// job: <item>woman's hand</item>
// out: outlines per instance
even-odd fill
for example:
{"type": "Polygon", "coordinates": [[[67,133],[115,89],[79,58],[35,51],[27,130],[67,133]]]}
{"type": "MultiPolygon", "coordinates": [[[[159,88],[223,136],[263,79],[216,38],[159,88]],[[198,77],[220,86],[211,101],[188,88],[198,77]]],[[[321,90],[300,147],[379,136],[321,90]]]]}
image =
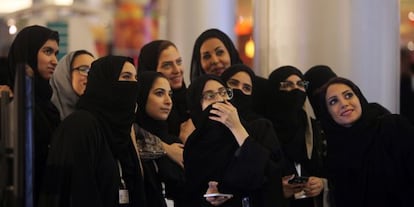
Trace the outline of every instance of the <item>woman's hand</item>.
{"type": "MultiPolygon", "coordinates": [[[[218,206],[222,204],[227,201],[231,197],[215,196],[213,197],[207,197],[206,200],[211,204],[215,206],[218,206]]],[[[207,190],[206,194],[217,193],[219,193],[217,186],[218,186],[218,182],[214,181],[211,181],[207,184],[209,184],[209,188],[207,190]]]]}
{"type": "Polygon", "coordinates": [[[0,85],[0,97],[1,99],[1,95],[3,91],[5,91],[9,92],[9,97],[13,97],[13,93],[9,86],[7,85],[0,85]]]}
{"type": "Polygon", "coordinates": [[[170,145],[163,142],[162,143],[163,147],[168,157],[179,165],[183,168],[184,168],[183,159],[183,149],[184,145],[179,143],[174,143],[170,145]]]}
{"type": "Polygon", "coordinates": [[[284,196],[285,198],[289,198],[293,196],[296,193],[298,193],[305,189],[304,188],[306,184],[290,184],[287,182],[295,176],[294,174],[291,175],[282,177],[282,183],[284,196]]]}
{"type": "Polygon", "coordinates": [[[304,188],[305,194],[308,197],[314,197],[319,195],[324,188],[323,182],[321,178],[315,177],[311,176],[313,177],[309,177],[309,179],[304,188]]]}
{"type": "Polygon", "coordinates": [[[213,104],[213,109],[209,112],[218,116],[210,116],[209,119],[217,121],[223,124],[227,127],[228,127],[235,137],[240,147],[244,143],[245,139],[250,135],[248,133],[240,121],[237,110],[230,102],[227,101],[223,102],[218,102],[213,104]]]}

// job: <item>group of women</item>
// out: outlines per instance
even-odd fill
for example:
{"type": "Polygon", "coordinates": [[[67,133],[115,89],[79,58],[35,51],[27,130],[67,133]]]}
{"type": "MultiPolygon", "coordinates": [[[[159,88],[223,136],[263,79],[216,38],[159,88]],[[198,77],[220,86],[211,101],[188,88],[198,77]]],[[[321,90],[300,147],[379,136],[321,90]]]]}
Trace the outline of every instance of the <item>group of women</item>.
{"type": "Polygon", "coordinates": [[[58,33],[42,26],[30,26],[22,30],[16,37],[9,54],[9,81],[5,83],[12,91],[15,64],[25,63],[34,70],[36,106],[35,123],[35,158],[35,203],[42,206],[167,206],[165,198],[173,200],[176,207],[199,206],[301,206],[411,206],[410,196],[413,192],[411,186],[414,182],[414,127],[398,115],[392,114],[378,104],[367,102],[361,91],[352,81],[337,76],[329,67],[322,65],[313,67],[304,74],[294,66],[284,66],[274,69],[267,79],[255,75],[252,69],[242,63],[236,48],[229,37],[219,29],[207,29],[196,39],[192,56],[190,72],[191,82],[187,88],[183,78],[184,68],[182,58],[175,44],[167,40],[156,40],[144,45],[139,55],[137,68],[129,57],[111,55],[95,59],[90,52],[83,50],[73,51],[57,61],[58,33]],[[143,145],[159,144],[162,153],[144,154],[143,145]]]}

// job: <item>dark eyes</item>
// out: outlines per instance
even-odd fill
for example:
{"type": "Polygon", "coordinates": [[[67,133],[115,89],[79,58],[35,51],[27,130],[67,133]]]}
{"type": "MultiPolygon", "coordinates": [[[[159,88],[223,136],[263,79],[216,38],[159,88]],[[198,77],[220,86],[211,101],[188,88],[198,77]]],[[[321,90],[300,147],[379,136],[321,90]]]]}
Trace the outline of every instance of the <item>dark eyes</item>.
{"type": "Polygon", "coordinates": [[[334,99],[329,100],[328,104],[332,106],[333,105],[337,103],[338,102],[337,98],[332,98],[334,99]]]}
{"type": "MultiPolygon", "coordinates": [[[[221,56],[226,52],[222,49],[218,49],[216,50],[215,51],[215,55],[217,56],[221,56]]],[[[206,53],[202,55],[202,59],[207,60],[211,58],[211,54],[210,53],[206,53]]]]}
{"type": "MultiPolygon", "coordinates": [[[[165,69],[169,69],[169,68],[173,67],[174,63],[172,61],[170,62],[166,62],[162,63],[161,68],[165,69]]],[[[174,62],[176,62],[176,65],[181,66],[183,61],[182,60],[180,57],[179,59],[178,59],[174,62]]]]}
{"type": "MultiPolygon", "coordinates": [[[[355,94],[352,92],[347,92],[343,94],[343,96],[345,100],[349,100],[353,98],[355,94]]],[[[337,97],[333,97],[335,98],[330,98],[332,99],[328,100],[328,104],[331,106],[336,104],[339,101],[337,97]]]]}
{"type": "Polygon", "coordinates": [[[351,92],[348,92],[344,95],[346,99],[349,99],[353,97],[355,95],[351,92]]]}
{"type": "Polygon", "coordinates": [[[53,49],[49,47],[47,47],[43,49],[43,52],[47,55],[49,56],[55,54],[53,55],[58,55],[58,51],[56,51],[53,49]]]}
{"type": "Polygon", "coordinates": [[[165,92],[167,91],[161,89],[160,90],[156,90],[154,93],[156,96],[161,97],[165,95],[167,92],[168,94],[169,95],[167,96],[172,97],[172,91],[165,92]]]}

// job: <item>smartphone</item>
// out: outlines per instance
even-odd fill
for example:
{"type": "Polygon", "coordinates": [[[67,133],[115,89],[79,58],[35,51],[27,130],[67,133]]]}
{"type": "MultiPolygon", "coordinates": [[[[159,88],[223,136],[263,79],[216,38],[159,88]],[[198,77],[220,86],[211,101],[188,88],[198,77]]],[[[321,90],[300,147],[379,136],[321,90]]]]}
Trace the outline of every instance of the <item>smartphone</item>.
{"type": "Polygon", "coordinates": [[[233,194],[229,194],[217,193],[210,193],[208,194],[204,194],[204,197],[208,198],[209,197],[219,197],[232,198],[233,196],[233,194]]]}
{"type": "Polygon", "coordinates": [[[309,178],[310,177],[304,176],[296,176],[294,177],[287,182],[290,184],[302,184],[307,182],[309,178]]]}

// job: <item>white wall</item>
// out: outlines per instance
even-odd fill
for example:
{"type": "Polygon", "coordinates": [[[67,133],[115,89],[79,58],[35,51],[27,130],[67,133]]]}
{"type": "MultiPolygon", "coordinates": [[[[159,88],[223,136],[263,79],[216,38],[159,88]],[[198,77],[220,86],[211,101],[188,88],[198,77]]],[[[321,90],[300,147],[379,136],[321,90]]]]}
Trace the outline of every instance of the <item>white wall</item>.
{"type": "Polygon", "coordinates": [[[359,85],[364,94],[370,102],[377,102],[383,105],[393,112],[399,112],[399,6],[398,1],[380,0],[350,0],[346,1],[316,0],[309,1],[297,0],[266,0],[262,1],[255,1],[255,21],[254,36],[256,43],[255,67],[259,74],[266,76],[276,68],[283,65],[294,65],[304,72],[314,65],[319,64],[329,65],[337,74],[350,79],[359,85]]]}

